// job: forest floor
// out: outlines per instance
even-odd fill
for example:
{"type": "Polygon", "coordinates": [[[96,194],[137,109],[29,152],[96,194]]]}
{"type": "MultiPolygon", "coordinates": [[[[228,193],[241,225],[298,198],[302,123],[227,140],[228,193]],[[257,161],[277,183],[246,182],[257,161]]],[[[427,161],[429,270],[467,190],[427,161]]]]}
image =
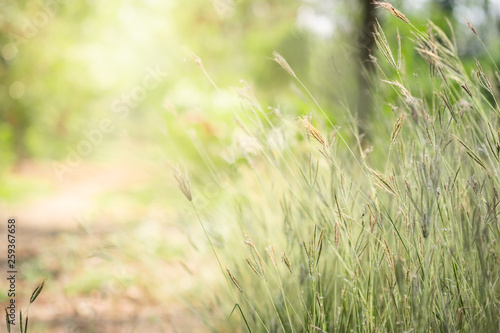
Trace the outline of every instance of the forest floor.
{"type": "MultiPolygon", "coordinates": [[[[19,311],[26,308],[31,293],[41,280],[47,279],[45,288],[30,308],[30,332],[208,332],[207,327],[196,313],[196,303],[205,302],[193,295],[200,295],[215,280],[210,260],[189,246],[185,233],[176,222],[176,211],[167,205],[165,195],[151,195],[149,188],[165,182],[166,192],[173,192],[173,186],[169,173],[156,165],[138,162],[117,164],[84,162],[60,181],[54,176],[53,164],[27,161],[20,165],[6,177],[11,192],[16,192],[12,187],[20,186],[18,199],[0,198],[0,218],[4,221],[15,216],[17,229],[16,248],[18,277],[16,283],[16,303],[19,311]],[[23,186],[30,190],[23,192],[23,186]]],[[[6,223],[2,223],[4,230],[0,230],[2,249],[1,267],[6,267],[6,223]]],[[[9,300],[3,291],[0,300],[5,305],[9,300]]]]}

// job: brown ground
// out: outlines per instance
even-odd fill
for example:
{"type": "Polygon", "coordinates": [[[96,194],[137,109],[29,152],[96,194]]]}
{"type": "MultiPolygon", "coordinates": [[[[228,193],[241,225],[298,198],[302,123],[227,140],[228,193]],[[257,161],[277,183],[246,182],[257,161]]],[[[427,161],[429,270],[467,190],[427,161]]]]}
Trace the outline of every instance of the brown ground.
{"type": "MultiPolygon", "coordinates": [[[[26,301],[42,276],[37,276],[35,266],[44,274],[49,274],[46,287],[30,309],[30,332],[205,332],[207,328],[182,300],[199,288],[199,274],[203,275],[204,259],[191,252],[177,255],[176,249],[185,247],[186,237],[174,222],[175,214],[161,204],[161,200],[147,204],[138,204],[119,194],[152,182],[159,172],[149,165],[129,165],[122,167],[85,163],[60,182],[55,179],[51,165],[37,164],[29,162],[18,167],[9,177],[44,184],[51,191],[14,203],[0,202],[0,221],[6,221],[10,216],[17,219],[17,256],[19,273],[17,288],[20,293],[16,300],[25,309],[26,301]],[[129,221],[146,219],[143,223],[151,223],[152,233],[159,232],[165,237],[165,243],[173,248],[172,253],[162,260],[161,255],[149,262],[143,263],[140,254],[123,255],[116,244],[106,245],[115,235],[140,232],[147,234],[149,226],[134,225],[132,230],[129,221]],[[111,283],[85,293],[69,293],[68,289],[74,279],[87,275],[91,276],[94,268],[98,270],[108,265],[109,269],[124,270],[133,276],[148,275],[141,282],[124,285],[111,283]],[[107,253],[113,257],[111,261],[101,258],[107,253]],[[108,203],[99,204],[103,197],[108,203]],[[104,255],[94,254],[102,250],[104,255]],[[118,199],[113,199],[118,193],[118,199]]],[[[0,231],[3,247],[6,228],[0,231]]],[[[203,280],[208,284],[212,278],[209,273],[203,280]]],[[[157,181],[164,181],[169,178],[167,174],[157,181]]],[[[147,244],[139,250],[148,251],[147,244]]],[[[2,248],[2,258],[7,256],[2,248]]],[[[1,266],[6,267],[4,258],[1,266]]]]}

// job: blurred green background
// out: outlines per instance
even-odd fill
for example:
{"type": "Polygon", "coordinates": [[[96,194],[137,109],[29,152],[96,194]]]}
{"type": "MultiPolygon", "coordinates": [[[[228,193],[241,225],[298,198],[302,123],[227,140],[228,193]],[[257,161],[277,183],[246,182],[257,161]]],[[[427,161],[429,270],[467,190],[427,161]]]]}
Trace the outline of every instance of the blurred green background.
{"type": "MultiPolygon", "coordinates": [[[[114,129],[105,135],[104,145],[123,136],[125,131],[136,140],[164,140],[163,134],[174,132],[165,113],[174,109],[181,115],[190,115],[189,120],[197,123],[227,118],[230,106],[204,77],[190,56],[190,51],[200,57],[206,70],[220,89],[229,91],[242,86],[242,79],[257,91],[258,100],[264,105],[279,106],[288,112],[300,114],[305,110],[299,94],[294,94],[287,74],[270,60],[273,50],[280,52],[325,108],[333,111],[341,103],[355,111],[357,106],[357,76],[361,63],[357,57],[365,47],[367,35],[362,1],[241,1],[225,0],[180,2],[176,1],[107,1],[7,1],[1,1],[0,38],[3,52],[0,70],[1,168],[7,170],[24,159],[63,160],[85,136],[83,132],[98,128],[101,119],[110,119],[114,129]],[[127,103],[127,112],[120,112],[116,104],[128,97],[147,75],[149,69],[158,69],[166,75],[151,89],[137,90],[127,103]]],[[[447,30],[446,16],[461,37],[466,36],[471,40],[460,40],[460,52],[467,57],[481,57],[481,49],[472,35],[463,33],[465,17],[475,26],[492,52],[498,53],[498,1],[416,1],[393,3],[408,15],[416,26],[424,27],[428,18],[447,30]]],[[[412,49],[405,51],[406,62],[413,62],[412,49]]],[[[387,13],[379,13],[382,24],[387,13]]]]}
{"type": "MultiPolygon", "coordinates": [[[[230,149],[241,138],[234,129],[233,110],[241,107],[238,95],[257,101],[271,114],[279,112],[295,118],[311,112],[311,104],[289,75],[272,60],[273,51],[279,51],[337,125],[351,128],[356,114],[368,124],[392,110],[388,106],[380,110],[365,101],[361,92],[370,81],[368,55],[379,57],[370,40],[371,24],[376,17],[383,27],[389,15],[367,1],[313,0],[253,0],[134,1],[0,0],[0,217],[16,216],[20,226],[19,248],[22,295],[27,296],[41,278],[48,277],[47,290],[40,297],[41,306],[32,306],[38,331],[63,331],[72,326],[84,331],[119,331],[133,324],[141,331],[202,330],[206,327],[191,304],[204,303],[199,297],[206,291],[193,276],[206,274],[205,283],[210,283],[211,269],[204,260],[211,257],[196,246],[197,229],[181,216],[182,201],[167,168],[181,162],[189,168],[193,184],[200,184],[206,163],[216,168],[243,157],[230,149]],[[220,158],[207,161],[199,146],[220,158]],[[99,319],[110,325],[97,327],[99,319]]],[[[464,21],[466,17],[479,33],[497,64],[500,58],[500,1],[421,0],[392,2],[421,30],[430,18],[447,32],[453,26],[462,60],[471,64],[487,55],[464,21]]],[[[402,47],[405,62],[425,74],[429,68],[422,62],[413,65],[418,55],[409,42],[402,47]]],[[[369,124],[362,128],[370,138],[369,124]]],[[[395,40],[395,28],[387,39],[395,40]]],[[[208,203],[216,206],[222,199],[208,203]]]]}

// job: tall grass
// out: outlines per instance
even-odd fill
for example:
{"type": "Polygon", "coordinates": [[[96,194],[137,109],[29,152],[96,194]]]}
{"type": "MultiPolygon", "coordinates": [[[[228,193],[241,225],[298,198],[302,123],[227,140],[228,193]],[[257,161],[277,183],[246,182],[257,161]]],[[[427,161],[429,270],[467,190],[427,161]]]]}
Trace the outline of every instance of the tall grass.
{"type": "MultiPolygon", "coordinates": [[[[500,256],[499,191],[500,132],[498,99],[499,71],[495,66],[492,73],[486,73],[480,63],[469,73],[457,55],[456,41],[430,22],[425,33],[417,30],[404,15],[391,6],[386,9],[409,25],[405,35],[411,35],[417,51],[429,67],[429,77],[416,77],[401,59],[400,42],[388,40],[379,25],[375,32],[381,56],[376,62],[379,77],[378,92],[380,109],[392,106],[392,117],[375,115],[371,130],[373,147],[363,147],[357,131],[340,129],[331,121],[283,58],[276,53],[274,58],[308,94],[314,111],[297,121],[281,112],[269,113],[254,100],[242,97],[242,110],[234,111],[237,123],[259,148],[258,152],[244,155],[248,163],[228,189],[233,200],[225,205],[224,226],[229,230],[217,246],[222,271],[237,296],[219,300],[241,309],[240,317],[234,315],[221,325],[220,329],[260,332],[365,332],[388,331],[408,332],[449,331],[472,332],[500,332],[500,256]],[[398,99],[383,99],[394,93],[398,99]]],[[[345,118],[356,119],[347,113],[345,118]]]]}

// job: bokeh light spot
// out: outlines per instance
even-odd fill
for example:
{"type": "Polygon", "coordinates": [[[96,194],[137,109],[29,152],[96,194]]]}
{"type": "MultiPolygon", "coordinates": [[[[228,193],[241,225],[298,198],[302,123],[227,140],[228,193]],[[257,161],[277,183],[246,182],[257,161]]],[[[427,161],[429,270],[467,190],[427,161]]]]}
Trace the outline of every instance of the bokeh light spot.
{"type": "Polygon", "coordinates": [[[6,61],[10,61],[11,60],[17,55],[18,51],[18,50],[17,46],[13,43],[8,43],[2,47],[1,53],[3,57],[6,61]]]}
{"type": "Polygon", "coordinates": [[[12,84],[9,89],[9,94],[13,99],[17,99],[21,98],[24,95],[25,89],[24,83],[17,81],[13,83],[12,84]]]}

